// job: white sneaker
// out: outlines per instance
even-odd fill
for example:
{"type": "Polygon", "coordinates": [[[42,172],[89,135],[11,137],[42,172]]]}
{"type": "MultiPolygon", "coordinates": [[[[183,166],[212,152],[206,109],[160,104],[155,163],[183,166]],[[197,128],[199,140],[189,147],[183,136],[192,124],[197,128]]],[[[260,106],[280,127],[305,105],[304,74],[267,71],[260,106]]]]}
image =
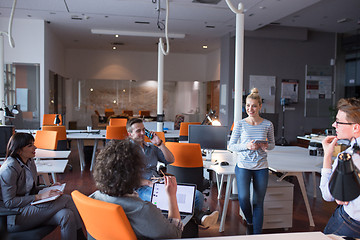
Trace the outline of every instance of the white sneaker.
{"type": "Polygon", "coordinates": [[[213,212],[209,215],[204,215],[201,220],[201,225],[206,228],[211,226],[215,225],[218,219],[219,213],[218,211],[215,211],[213,212]]]}

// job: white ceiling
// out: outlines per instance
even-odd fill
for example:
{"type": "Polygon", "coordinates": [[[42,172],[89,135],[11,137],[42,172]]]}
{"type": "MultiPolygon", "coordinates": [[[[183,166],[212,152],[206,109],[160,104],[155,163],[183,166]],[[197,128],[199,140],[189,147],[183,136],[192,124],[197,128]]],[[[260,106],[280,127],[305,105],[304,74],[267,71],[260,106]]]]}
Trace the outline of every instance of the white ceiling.
{"type": "MultiPolygon", "coordinates": [[[[157,19],[158,13],[155,9],[159,0],[18,0],[14,18],[39,19],[46,20],[52,30],[67,48],[111,49],[113,42],[124,43],[115,51],[128,50],[157,51],[158,38],[142,37],[131,37],[121,36],[117,39],[112,35],[98,35],[90,33],[92,29],[150,32],[161,32],[157,27],[157,19]],[[136,21],[149,23],[145,24],[135,23],[136,21]],[[77,18],[82,20],[75,20],[71,18],[77,18]]],[[[304,27],[312,30],[343,33],[360,31],[360,0],[243,0],[242,3],[244,7],[245,23],[245,30],[252,31],[271,25],[298,27],[304,27]],[[337,23],[340,19],[343,23],[337,23]]],[[[185,38],[170,40],[170,51],[177,52],[189,52],[198,53],[211,51],[219,47],[219,41],[220,37],[235,30],[235,15],[228,7],[225,0],[221,0],[218,4],[206,4],[196,3],[191,0],[170,0],[169,25],[168,24],[169,33],[180,33],[185,34],[185,38]],[[201,49],[204,44],[209,46],[208,50],[201,49]]],[[[0,0],[0,17],[9,18],[13,0],[0,0]]],[[[165,9],[160,12],[160,20],[165,20],[165,9]]],[[[166,9],[165,0],[161,0],[161,8],[166,9]]],[[[233,5],[238,6],[239,0],[232,0],[233,5]]]]}

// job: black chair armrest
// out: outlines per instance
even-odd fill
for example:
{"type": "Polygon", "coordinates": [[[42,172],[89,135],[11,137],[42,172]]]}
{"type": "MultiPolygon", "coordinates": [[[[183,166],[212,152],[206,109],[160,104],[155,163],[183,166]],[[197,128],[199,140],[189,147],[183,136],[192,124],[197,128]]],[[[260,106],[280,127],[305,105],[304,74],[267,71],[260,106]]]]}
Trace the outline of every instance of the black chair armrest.
{"type": "Polygon", "coordinates": [[[7,216],[14,215],[18,215],[21,213],[18,211],[12,210],[4,208],[0,208],[0,235],[2,236],[6,236],[7,230],[7,216]]]}
{"type": "Polygon", "coordinates": [[[0,217],[14,215],[19,215],[20,213],[19,211],[6,209],[2,208],[0,208],[0,217]]]}

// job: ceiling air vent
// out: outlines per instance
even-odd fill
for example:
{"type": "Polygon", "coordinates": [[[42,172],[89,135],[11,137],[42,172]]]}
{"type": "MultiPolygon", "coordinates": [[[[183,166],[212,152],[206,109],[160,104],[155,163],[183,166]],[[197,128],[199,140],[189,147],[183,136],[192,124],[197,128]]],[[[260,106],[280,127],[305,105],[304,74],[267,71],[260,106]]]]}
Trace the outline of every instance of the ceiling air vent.
{"type": "Polygon", "coordinates": [[[114,42],[110,44],[113,44],[111,45],[120,46],[125,44],[122,42],[114,42]]]}
{"type": "Polygon", "coordinates": [[[214,4],[214,5],[218,4],[221,0],[193,0],[192,2],[196,3],[209,4],[214,4]]]}
{"type": "Polygon", "coordinates": [[[135,21],[135,23],[140,24],[150,24],[150,22],[146,21],[135,21]]]}
{"type": "Polygon", "coordinates": [[[82,20],[84,19],[80,16],[76,15],[72,15],[71,18],[73,20],[82,20]]]}

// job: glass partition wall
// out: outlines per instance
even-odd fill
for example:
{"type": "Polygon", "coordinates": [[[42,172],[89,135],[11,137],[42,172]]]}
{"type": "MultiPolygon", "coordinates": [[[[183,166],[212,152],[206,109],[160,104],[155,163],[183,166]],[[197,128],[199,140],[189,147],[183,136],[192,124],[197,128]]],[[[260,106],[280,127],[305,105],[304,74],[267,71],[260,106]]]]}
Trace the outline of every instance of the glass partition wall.
{"type": "MultiPolygon", "coordinates": [[[[73,80],[71,88],[73,93],[72,99],[72,110],[71,115],[72,121],[76,121],[78,127],[83,127],[91,124],[91,116],[96,111],[103,115],[105,114],[105,109],[112,109],[117,116],[121,115],[124,110],[129,110],[133,111],[134,117],[138,115],[140,110],[145,110],[150,111],[150,115],[156,117],[157,113],[157,81],[151,80],[146,81],[130,80],[91,80],[73,80]]],[[[185,82],[174,82],[164,81],[163,106],[165,117],[165,121],[174,121],[176,114],[199,114],[202,107],[199,99],[201,94],[206,94],[206,83],[183,81],[185,82]]],[[[204,113],[206,109],[205,104],[203,104],[204,113]]]]}

